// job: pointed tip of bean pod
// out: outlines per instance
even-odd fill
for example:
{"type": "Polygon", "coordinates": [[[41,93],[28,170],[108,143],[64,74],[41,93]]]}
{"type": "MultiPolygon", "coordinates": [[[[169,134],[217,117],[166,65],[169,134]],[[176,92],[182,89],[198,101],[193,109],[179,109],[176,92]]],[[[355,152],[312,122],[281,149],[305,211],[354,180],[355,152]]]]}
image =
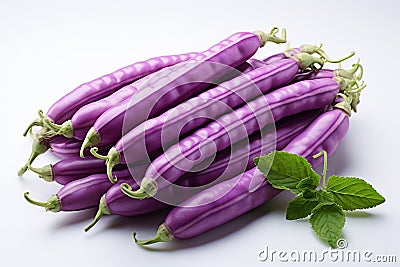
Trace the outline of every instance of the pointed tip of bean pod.
{"type": "Polygon", "coordinates": [[[85,149],[93,146],[96,145],[101,142],[101,139],[99,134],[96,129],[92,127],[90,129],[86,135],[84,140],[80,149],[80,157],[83,158],[85,157],[84,154],[85,149]]]}
{"type": "Polygon", "coordinates": [[[173,233],[172,232],[168,226],[164,223],[160,225],[155,236],[152,238],[144,240],[138,240],[136,237],[136,232],[133,233],[133,238],[136,244],[143,246],[161,242],[168,242],[174,239],[173,233]]]}
{"type": "Polygon", "coordinates": [[[107,206],[106,202],[105,195],[103,195],[100,200],[98,210],[92,222],[85,228],[84,229],[85,232],[87,232],[93,227],[94,227],[104,214],[105,215],[110,215],[111,213],[107,206]]]}

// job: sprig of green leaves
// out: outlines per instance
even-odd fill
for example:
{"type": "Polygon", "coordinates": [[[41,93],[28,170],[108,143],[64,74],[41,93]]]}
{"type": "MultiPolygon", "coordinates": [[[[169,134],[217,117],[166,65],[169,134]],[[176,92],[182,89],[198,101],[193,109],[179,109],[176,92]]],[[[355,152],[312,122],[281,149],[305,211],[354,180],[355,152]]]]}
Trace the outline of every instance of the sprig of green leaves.
{"type": "Polygon", "coordinates": [[[254,161],[259,170],[265,175],[269,183],[274,187],[279,189],[288,190],[297,195],[288,204],[286,215],[286,219],[291,220],[301,219],[310,216],[310,221],[312,228],[320,238],[327,241],[332,247],[336,247],[345,223],[345,215],[344,211],[352,211],[356,209],[365,209],[374,207],[384,202],[385,198],[381,195],[368,183],[360,178],[352,177],[344,177],[334,176],[326,177],[327,165],[327,153],[322,151],[314,156],[315,159],[320,156],[324,156],[324,165],[322,181],[322,187],[318,189],[320,181],[320,175],[313,170],[309,162],[304,158],[298,155],[286,152],[278,151],[274,151],[270,153],[256,158],[255,157],[254,161]]]}

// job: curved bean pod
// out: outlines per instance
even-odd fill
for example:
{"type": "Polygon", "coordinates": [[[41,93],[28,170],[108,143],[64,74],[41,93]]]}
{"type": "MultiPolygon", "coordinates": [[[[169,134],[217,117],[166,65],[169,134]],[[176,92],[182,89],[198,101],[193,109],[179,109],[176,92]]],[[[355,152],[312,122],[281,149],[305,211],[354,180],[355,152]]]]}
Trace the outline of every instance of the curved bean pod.
{"type": "Polygon", "coordinates": [[[82,84],[64,96],[52,105],[47,112],[47,116],[55,123],[59,124],[71,119],[74,113],[80,108],[87,104],[105,97],[126,85],[131,83],[136,80],[146,76],[159,70],[187,60],[197,56],[197,53],[186,53],[184,54],[162,56],[148,59],[144,61],[137,62],[131,65],[127,66],[105,75],[87,83],[82,84]]]}
{"type": "Polygon", "coordinates": [[[70,120],[65,121],[64,123],[60,125],[50,122],[46,124],[47,127],[51,127],[51,130],[46,133],[46,136],[53,135],[63,135],[68,138],[74,138],[79,140],[83,140],[91,126],[95,123],[96,119],[107,110],[128,98],[133,96],[137,90],[133,83],[129,85],[125,86],[112,94],[108,96],[93,102],[89,103],[77,110],[70,120]]]}
{"type": "MultiPolygon", "coordinates": [[[[81,141],[74,138],[69,138],[71,139],[66,139],[63,141],[52,142],[52,139],[49,140],[50,152],[51,152],[55,155],[63,159],[68,158],[75,157],[79,156],[82,143],[81,141]]],[[[99,151],[107,151],[110,149],[110,145],[105,146],[99,147],[99,151]]],[[[84,151],[84,155],[90,156],[91,154],[88,148],[84,151]]],[[[57,136],[60,137],[62,136],[57,136]]]]}
{"type": "MultiPolygon", "coordinates": [[[[187,60],[197,55],[197,53],[187,53],[185,54],[158,57],[135,63],[129,66],[125,67],[87,83],[82,84],[64,96],[52,105],[45,116],[39,111],[40,120],[36,120],[30,124],[24,134],[24,136],[31,130],[33,126],[40,126],[44,127],[38,134],[34,135],[31,153],[26,164],[17,172],[19,176],[23,175],[38,155],[42,154],[49,149],[49,138],[46,136],[51,128],[51,124],[61,124],[71,119],[77,110],[90,103],[106,97],[124,86],[131,83],[136,80],[158,71],[164,68],[187,60]]],[[[52,137],[53,142],[60,139],[52,137]]],[[[84,149],[82,149],[82,156],[84,149]]]]}
{"type": "Polygon", "coordinates": [[[271,92],[267,95],[263,95],[234,111],[219,118],[213,122],[172,146],[163,154],[152,162],[147,171],[141,183],[140,189],[134,192],[125,184],[121,184],[121,189],[125,193],[133,198],[144,198],[153,196],[158,190],[163,188],[175,181],[188,170],[216,152],[221,150],[245,138],[254,132],[279,119],[308,110],[321,108],[333,102],[341,89],[341,85],[334,79],[316,79],[303,81],[283,87],[271,92]]]}
{"type": "MultiPolygon", "coordinates": [[[[29,192],[25,192],[24,196],[27,201],[35,205],[43,207],[48,211],[56,212],[63,211],[76,211],[96,207],[101,197],[112,185],[105,174],[94,174],[71,182],[63,186],[57,193],[53,195],[45,202],[40,202],[33,200],[28,196],[29,192]]],[[[133,180],[129,171],[126,169],[115,173],[122,180],[133,180]]]]}
{"type": "Polygon", "coordinates": [[[297,48],[290,48],[288,49],[284,52],[273,55],[266,58],[262,60],[264,63],[269,64],[273,63],[286,58],[291,57],[296,54],[299,53],[318,54],[328,62],[333,63],[338,63],[343,61],[353,56],[356,53],[353,51],[351,52],[346,56],[340,59],[334,60],[328,57],[328,56],[322,48],[322,45],[318,46],[306,44],[304,44],[297,48]]]}
{"type": "Polygon", "coordinates": [[[295,76],[291,82],[292,83],[294,83],[303,80],[317,79],[330,78],[336,78],[334,77],[348,79],[352,80],[357,79],[357,80],[361,79],[362,75],[362,66],[361,66],[358,61],[357,63],[353,64],[352,68],[351,68],[347,70],[338,68],[340,69],[331,70],[329,69],[313,70],[305,72],[299,73],[295,76]],[[360,74],[355,74],[359,71],[360,69],[360,74]]]}
{"type": "MultiPolygon", "coordinates": [[[[32,171],[39,175],[39,177],[43,179],[48,182],[54,181],[60,184],[64,185],[69,183],[73,181],[87,176],[92,174],[101,173],[105,173],[106,167],[103,160],[91,157],[85,159],[75,156],[75,157],[64,159],[59,161],[53,165],[53,164],[46,165],[40,168],[29,167],[32,171]]],[[[121,165],[117,170],[125,169],[127,165],[121,165]]]]}
{"type": "MultiPolygon", "coordinates": [[[[243,142],[235,144],[232,148],[232,153],[229,148],[218,153],[212,164],[201,171],[195,172],[189,172],[182,176],[176,183],[177,185],[187,187],[182,190],[176,187],[166,188],[160,191],[157,198],[149,198],[141,200],[132,199],[124,194],[120,189],[121,181],[112,186],[100,200],[98,211],[93,221],[84,231],[89,231],[100,219],[104,215],[114,214],[125,216],[132,216],[151,212],[166,208],[179,203],[193,195],[203,188],[195,188],[193,187],[210,186],[218,179],[218,181],[229,179],[237,175],[243,171],[254,167],[253,158],[262,154],[270,152],[275,149],[280,149],[287,145],[291,140],[307,127],[310,122],[322,112],[322,110],[312,110],[283,119],[276,124],[276,134],[275,127],[270,127],[259,134],[253,134],[250,138],[249,144],[243,142]],[[167,199],[169,203],[162,201],[167,199]],[[190,186],[190,190],[185,190],[190,186]]],[[[127,181],[133,190],[140,189],[135,181],[127,181]]]]}
{"type": "Polygon", "coordinates": [[[290,59],[286,59],[266,66],[257,68],[208,90],[201,94],[188,100],[165,112],[159,116],[144,122],[125,134],[111,149],[106,157],[107,164],[111,169],[115,164],[124,163],[130,163],[143,159],[143,155],[150,154],[156,150],[176,142],[179,137],[191,132],[214,119],[251,100],[262,94],[266,93],[273,89],[283,86],[290,82],[299,70],[302,63],[300,60],[290,59]]]}
{"type": "Polygon", "coordinates": [[[123,132],[127,132],[144,121],[159,115],[176,105],[188,99],[206,89],[209,84],[216,81],[225,75],[233,68],[235,68],[250,58],[255,52],[269,40],[276,42],[285,42],[286,40],[279,39],[272,35],[258,31],[254,33],[242,32],[234,34],[188,61],[162,70],[149,81],[144,84],[145,89],[140,89],[131,100],[123,103],[107,111],[97,119],[85,138],[83,148],[99,144],[116,143],[122,136],[122,131],[117,131],[114,129],[123,129],[123,132]]]}
{"type": "MultiPolygon", "coordinates": [[[[159,228],[155,237],[146,240],[140,241],[136,239],[136,233],[134,233],[135,242],[141,245],[146,245],[158,242],[164,242],[169,241],[175,238],[188,238],[193,237],[219,226],[261,205],[279,193],[280,190],[273,188],[266,180],[264,176],[256,167],[246,172],[203,191],[182,203],[181,206],[175,208],[169,213],[164,222],[159,228]]],[[[311,157],[323,149],[330,155],[334,152],[344,137],[348,130],[349,124],[348,114],[340,110],[332,110],[322,114],[302,133],[289,143],[283,150],[291,153],[295,153],[306,158],[314,168],[323,162],[321,158],[315,159],[311,157]]]]}
{"type": "Polygon", "coordinates": [[[315,119],[329,107],[302,112],[282,119],[276,123],[276,127],[268,126],[264,129],[249,136],[249,141],[245,140],[234,144],[231,148],[227,148],[222,151],[218,152],[215,158],[211,164],[207,166],[202,166],[209,162],[206,160],[193,168],[200,169],[203,171],[192,172],[188,172],[182,175],[175,183],[178,185],[187,187],[200,186],[211,183],[218,178],[219,181],[228,179],[240,174],[242,172],[255,167],[253,159],[257,157],[275,150],[281,150],[291,141],[297,136],[315,119]]]}

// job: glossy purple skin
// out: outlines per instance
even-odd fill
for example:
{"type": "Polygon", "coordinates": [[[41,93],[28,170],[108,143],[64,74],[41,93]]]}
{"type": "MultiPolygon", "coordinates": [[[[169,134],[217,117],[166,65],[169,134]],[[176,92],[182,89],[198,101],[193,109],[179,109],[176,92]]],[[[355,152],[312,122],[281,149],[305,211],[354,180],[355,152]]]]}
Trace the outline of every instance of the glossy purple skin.
{"type": "Polygon", "coordinates": [[[207,160],[195,166],[194,169],[197,170],[201,169],[201,171],[187,172],[174,183],[181,186],[200,186],[212,183],[217,179],[221,181],[231,178],[245,171],[255,167],[253,158],[266,154],[274,150],[281,150],[292,140],[298,135],[316,118],[325,110],[323,109],[317,109],[303,112],[282,119],[276,123],[275,127],[269,125],[261,131],[254,133],[246,140],[241,141],[227,148],[222,151],[218,152],[211,164],[209,166],[207,160]]]}
{"type": "MultiPolygon", "coordinates": [[[[113,185],[109,180],[107,175],[104,173],[99,174],[93,174],[89,176],[73,181],[65,185],[58,191],[57,195],[60,202],[62,211],[76,211],[91,208],[98,206],[101,196],[106,193],[109,188],[113,185]]],[[[113,173],[121,180],[133,180],[129,171],[126,169],[124,170],[113,173]]]]}
{"type": "MultiPolygon", "coordinates": [[[[266,58],[262,60],[265,64],[271,64],[283,59],[285,59],[288,57],[284,54],[286,53],[279,53],[274,55],[273,55],[266,58]]],[[[299,52],[302,52],[302,49],[300,48],[295,48],[288,51],[289,55],[293,56],[295,54],[299,52]]]]}
{"type": "MultiPolygon", "coordinates": [[[[65,138],[66,137],[60,136],[56,136],[58,137],[64,137],[62,139],[57,138],[57,142],[50,142],[50,151],[55,155],[58,157],[63,159],[79,157],[80,148],[82,144],[82,141],[74,138],[65,138]]],[[[105,153],[110,149],[110,145],[106,146],[100,146],[98,147],[99,151],[99,153],[105,153]]],[[[86,156],[93,156],[90,152],[90,148],[86,148],[84,152],[85,157],[86,156]]]]}
{"type": "Polygon", "coordinates": [[[153,58],[135,63],[117,70],[111,73],[79,86],[64,96],[52,105],[46,115],[56,123],[60,124],[72,118],[73,114],[80,108],[89,103],[96,101],[109,95],[126,85],[131,83],[136,80],[169,66],[177,64],[179,62],[185,61],[197,55],[196,53],[185,53],[187,54],[164,56],[153,58]]]}
{"type": "Polygon", "coordinates": [[[159,157],[152,162],[146,172],[145,177],[152,179],[157,185],[158,189],[162,189],[178,179],[183,174],[218,151],[220,151],[241,140],[269,124],[291,115],[299,113],[303,111],[321,108],[333,102],[340,88],[339,84],[334,79],[317,79],[303,81],[280,88],[265,95],[261,96],[228,114],[224,115],[172,146],[159,157]]]}
{"type": "Polygon", "coordinates": [[[333,153],[344,138],[349,128],[349,118],[347,114],[341,110],[337,109],[333,109],[322,114],[314,121],[310,125],[304,132],[299,135],[282,150],[303,156],[314,166],[320,165],[323,161],[323,156],[315,159],[312,156],[323,150],[327,151],[329,156],[333,153]],[[319,141],[317,142],[314,140],[323,140],[323,142],[319,141]]]}
{"type": "Polygon", "coordinates": [[[264,176],[259,172],[257,168],[253,168],[233,178],[213,186],[197,194],[184,202],[179,206],[171,210],[164,222],[175,238],[188,238],[193,237],[219,226],[259,206],[279,193],[281,191],[274,188],[267,183],[264,176]],[[251,187],[253,184],[260,185],[256,188],[251,187]]]}
{"type": "MultiPolygon", "coordinates": [[[[112,214],[127,216],[131,216],[143,214],[160,210],[171,206],[158,201],[154,198],[149,198],[141,200],[133,199],[127,196],[121,191],[119,186],[124,181],[121,181],[107,191],[105,199],[109,210],[112,214]]],[[[224,173],[224,177],[219,177],[226,168],[229,161],[230,151],[221,151],[217,156],[213,164],[203,171],[195,173],[188,173],[184,175],[178,180],[176,184],[188,187],[202,186],[212,182],[218,178],[227,179],[231,178],[243,171],[242,166],[238,168],[234,166],[229,167],[227,172],[224,173]]],[[[323,110],[312,110],[283,119],[277,123],[276,130],[276,149],[280,149],[284,147],[310,123],[323,110]]],[[[235,148],[232,157],[237,161],[248,160],[246,171],[254,167],[253,158],[263,153],[267,153],[275,149],[275,128],[270,129],[262,132],[262,136],[255,135],[251,136],[249,141],[250,149],[245,150],[250,156],[243,155],[241,147],[235,148]]],[[[162,198],[169,199],[172,197],[179,197],[182,201],[190,196],[184,195],[176,196],[176,191],[172,188],[166,188],[161,192],[162,198]]],[[[139,188],[136,182],[128,181],[134,191],[139,188]]],[[[187,193],[193,193],[193,190],[187,193]]],[[[237,144],[243,146],[243,144],[237,144]]]]}
{"type": "MultiPolygon", "coordinates": [[[[56,182],[60,184],[65,185],[73,181],[87,176],[93,174],[106,172],[106,167],[103,160],[92,157],[87,157],[83,159],[77,156],[70,158],[61,160],[51,166],[53,179],[56,182]]],[[[117,171],[126,168],[126,165],[117,166],[117,171]]]]}
{"type": "Polygon", "coordinates": [[[153,198],[149,198],[140,200],[130,198],[121,191],[120,186],[121,183],[126,183],[130,185],[134,191],[140,188],[134,179],[126,181],[119,181],[108,190],[105,195],[105,202],[108,210],[113,214],[124,216],[134,216],[148,213],[164,209],[170,206],[153,198]]]}
{"type": "Polygon", "coordinates": [[[199,93],[208,87],[210,82],[215,81],[224,76],[229,69],[227,66],[234,68],[238,66],[247,60],[257,51],[261,44],[258,36],[252,33],[236,33],[207,50],[199,54],[184,64],[180,64],[164,69],[147,82],[143,84],[144,90],[138,87],[138,91],[130,101],[122,103],[109,110],[97,119],[93,127],[97,132],[101,140],[100,144],[116,143],[122,136],[122,131],[117,131],[114,129],[122,129],[127,132],[144,121],[159,115],[176,105],[181,103],[199,93]]]}
{"type": "MultiPolygon", "coordinates": [[[[259,172],[256,167],[246,172],[203,191],[187,200],[170,212],[164,222],[167,227],[175,238],[188,238],[193,237],[219,226],[259,206],[278,194],[280,190],[274,189],[270,184],[266,182],[264,175],[259,172]]],[[[328,155],[332,154],[344,138],[349,126],[348,116],[343,112],[339,110],[332,110],[322,114],[299,135],[286,146],[283,151],[295,153],[308,159],[314,168],[321,164],[323,159],[313,159],[312,156],[323,149],[327,151],[328,155]]]]}
{"type": "Polygon", "coordinates": [[[190,99],[165,112],[159,116],[144,122],[125,134],[114,146],[118,152],[120,152],[121,163],[131,162],[135,162],[143,158],[146,153],[150,154],[164,145],[175,143],[178,138],[194,130],[216,118],[253,99],[260,95],[287,84],[291,81],[298,71],[299,67],[297,61],[290,59],[285,59],[270,65],[264,65],[223,83],[202,93],[196,97],[190,99]]]}
{"type": "Polygon", "coordinates": [[[133,96],[137,90],[135,86],[131,85],[127,85],[110,95],[106,97],[96,101],[90,103],[78,109],[71,119],[73,130],[73,137],[79,140],[83,140],[92,125],[96,122],[97,118],[107,110],[112,107],[126,99],[133,96]]]}
{"type": "Polygon", "coordinates": [[[334,70],[324,69],[320,69],[322,70],[315,71],[311,71],[300,73],[295,76],[291,82],[293,83],[304,80],[318,79],[329,78],[334,78],[335,76],[335,72],[334,70]]]}
{"type": "Polygon", "coordinates": [[[248,61],[244,62],[237,67],[233,70],[227,74],[222,77],[221,79],[216,82],[215,81],[215,85],[219,85],[224,82],[228,81],[240,75],[248,72],[258,68],[266,66],[266,64],[259,60],[258,60],[251,58],[248,61]]]}

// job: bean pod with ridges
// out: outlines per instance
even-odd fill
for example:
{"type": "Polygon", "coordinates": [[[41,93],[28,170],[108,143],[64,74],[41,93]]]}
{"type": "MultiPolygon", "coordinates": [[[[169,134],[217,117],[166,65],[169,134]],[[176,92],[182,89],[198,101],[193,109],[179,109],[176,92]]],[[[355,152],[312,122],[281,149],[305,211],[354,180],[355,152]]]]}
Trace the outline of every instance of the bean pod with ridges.
{"type": "MultiPolygon", "coordinates": [[[[188,53],[184,54],[158,57],[135,63],[129,66],[120,69],[96,79],[90,82],[82,84],[64,96],[52,105],[45,116],[40,112],[41,119],[34,120],[28,127],[24,133],[24,137],[31,130],[33,126],[42,126],[43,128],[33,138],[32,150],[27,162],[18,172],[19,176],[23,175],[38,155],[42,154],[50,148],[49,139],[46,135],[53,130],[50,124],[61,124],[71,119],[77,110],[88,104],[106,97],[111,94],[134,81],[158,71],[162,69],[190,59],[197,55],[197,53],[188,53]]],[[[55,141],[60,139],[55,137],[51,138],[55,141]]],[[[82,153],[83,156],[83,148],[82,153]]]]}
{"type": "Polygon", "coordinates": [[[301,60],[291,59],[286,59],[266,66],[257,68],[221,84],[204,92],[199,95],[188,100],[165,112],[159,116],[148,120],[139,125],[124,135],[109,152],[107,156],[102,158],[106,158],[107,164],[111,169],[115,164],[124,163],[130,163],[143,159],[143,155],[150,154],[154,151],[162,147],[166,148],[171,144],[187,133],[191,132],[214,119],[251,100],[262,94],[266,93],[273,89],[283,86],[290,82],[304,64],[301,60]]]}
{"type": "MultiPolygon", "coordinates": [[[[125,195],[120,189],[121,182],[115,183],[100,200],[98,211],[93,221],[85,230],[86,232],[95,225],[103,215],[113,214],[127,216],[131,216],[143,214],[176,205],[203,189],[202,186],[211,186],[215,182],[231,178],[243,171],[254,167],[253,158],[263,153],[267,153],[275,149],[280,149],[287,145],[291,140],[307,127],[310,122],[322,112],[322,110],[313,110],[294,115],[277,122],[276,127],[270,127],[249,137],[249,143],[245,142],[241,142],[233,145],[232,150],[228,148],[218,153],[215,158],[212,164],[203,169],[204,166],[196,166],[195,168],[202,168],[202,171],[192,172],[187,172],[175,183],[186,188],[173,187],[164,189],[159,192],[156,198],[149,198],[141,200],[135,200],[125,195]]],[[[133,181],[129,181],[128,183],[134,191],[140,187],[133,181]]]]}
{"type": "MultiPolygon", "coordinates": [[[[92,174],[101,173],[105,173],[106,167],[103,160],[91,157],[83,159],[78,156],[61,160],[54,164],[50,164],[39,168],[29,167],[32,171],[39,175],[39,177],[43,179],[48,182],[54,181],[60,184],[64,185],[70,183],[70,182],[87,176],[92,174]]],[[[122,165],[117,169],[120,170],[126,168],[126,165],[122,165]]]]}
{"type": "Polygon", "coordinates": [[[179,64],[162,70],[149,81],[143,85],[144,89],[138,88],[138,91],[129,103],[125,103],[118,105],[104,113],[97,120],[86,136],[84,141],[83,148],[99,144],[115,143],[122,137],[122,133],[130,130],[144,121],[159,115],[171,108],[203,91],[211,83],[215,82],[232,70],[248,60],[256,51],[268,41],[279,42],[279,43],[287,41],[276,37],[272,34],[268,34],[258,31],[254,33],[244,32],[236,33],[191,59],[183,64],[179,64]],[[118,132],[114,129],[122,129],[118,132]]]}
{"type": "Polygon", "coordinates": [[[194,167],[195,170],[200,169],[201,171],[188,172],[182,175],[175,183],[181,186],[200,186],[211,183],[218,178],[219,181],[226,180],[254,167],[255,167],[253,160],[254,158],[270,152],[274,150],[281,150],[291,141],[303,131],[311,122],[326,110],[329,106],[325,108],[302,112],[279,120],[275,125],[268,125],[267,128],[250,135],[248,140],[243,140],[217,153],[211,164],[206,160],[194,167]]]}
{"type": "MultiPolygon", "coordinates": [[[[64,159],[73,157],[74,158],[80,155],[80,150],[82,143],[82,141],[74,138],[69,138],[71,139],[65,139],[64,142],[58,141],[53,143],[50,139],[49,145],[50,147],[50,152],[60,158],[64,159]]],[[[112,147],[109,145],[105,145],[107,146],[103,146],[99,147],[99,151],[107,151],[112,147]]],[[[85,156],[91,156],[90,150],[88,149],[87,149],[83,152],[85,156]]]]}
{"type": "MultiPolygon", "coordinates": [[[[96,101],[89,103],[77,110],[70,120],[67,121],[60,125],[53,123],[49,120],[45,125],[52,128],[44,136],[57,135],[63,135],[68,138],[74,138],[79,140],[83,140],[91,126],[95,123],[96,119],[107,110],[128,98],[132,97],[137,90],[133,83],[122,88],[110,95],[106,97],[96,101]]],[[[45,120],[48,118],[43,118],[41,119],[45,120]]]]}
{"type": "MultiPolygon", "coordinates": [[[[112,185],[105,174],[92,174],[92,175],[73,181],[63,186],[57,193],[53,195],[45,202],[40,202],[30,199],[28,191],[24,195],[25,199],[32,204],[43,207],[48,211],[56,212],[63,211],[76,211],[96,207],[101,197],[112,185]]],[[[130,171],[126,169],[115,173],[122,180],[134,180],[131,176],[130,171]]]]}
{"type": "MultiPolygon", "coordinates": [[[[272,187],[266,180],[265,177],[256,167],[229,180],[223,182],[203,191],[182,203],[179,207],[174,208],[168,215],[164,221],[160,226],[155,237],[141,241],[136,239],[136,233],[134,233],[134,237],[137,244],[144,245],[169,241],[175,238],[191,238],[221,225],[261,205],[276,195],[281,191],[272,187]]],[[[295,153],[306,158],[314,168],[322,163],[321,157],[314,160],[313,156],[323,150],[324,150],[330,155],[334,152],[344,138],[349,126],[348,114],[344,111],[335,109],[322,114],[298,136],[287,145],[283,150],[290,153],[295,153]]]]}
{"type": "Polygon", "coordinates": [[[141,183],[140,189],[134,192],[126,185],[122,183],[121,188],[125,193],[133,198],[144,198],[153,196],[158,190],[165,187],[170,183],[175,181],[188,170],[208,157],[241,140],[270,123],[291,115],[299,113],[303,111],[314,109],[321,108],[333,102],[338,94],[342,89],[343,83],[339,82],[334,79],[329,78],[303,81],[280,88],[267,94],[259,97],[245,105],[219,118],[205,127],[198,130],[188,137],[183,139],[178,143],[172,146],[163,154],[152,162],[147,171],[141,183]]]}
{"type": "Polygon", "coordinates": [[[71,119],[74,113],[80,108],[89,103],[96,101],[109,95],[126,85],[130,84],[136,80],[146,76],[159,70],[179,63],[190,59],[197,56],[197,53],[184,53],[186,54],[170,55],[157,57],[148,59],[144,61],[137,62],[131,65],[127,66],[105,75],[87,83],[81,85],[64,96],[52,105],[47,112],[47,116],[55,123],[59,124],[71,119]]]}
{"type": "Polygon", "coordinates": [[[338,63],[343,61],[353,56],[356,53],[353,51],[351,52],[346,56],[342,58],[334,60],[329,57],[328,56],[322,48],[322,45],[318,46],[306,44],[304,44],[297,48],[290,48],[288,49],[284,52],[273,55],[266,58],[262,60],[265,64],[271,64],[278,61],[286,58],[291,57],[296,54],[299,53],[317,54],[324,58],[326,62],[334,63],[338,63]]]}

